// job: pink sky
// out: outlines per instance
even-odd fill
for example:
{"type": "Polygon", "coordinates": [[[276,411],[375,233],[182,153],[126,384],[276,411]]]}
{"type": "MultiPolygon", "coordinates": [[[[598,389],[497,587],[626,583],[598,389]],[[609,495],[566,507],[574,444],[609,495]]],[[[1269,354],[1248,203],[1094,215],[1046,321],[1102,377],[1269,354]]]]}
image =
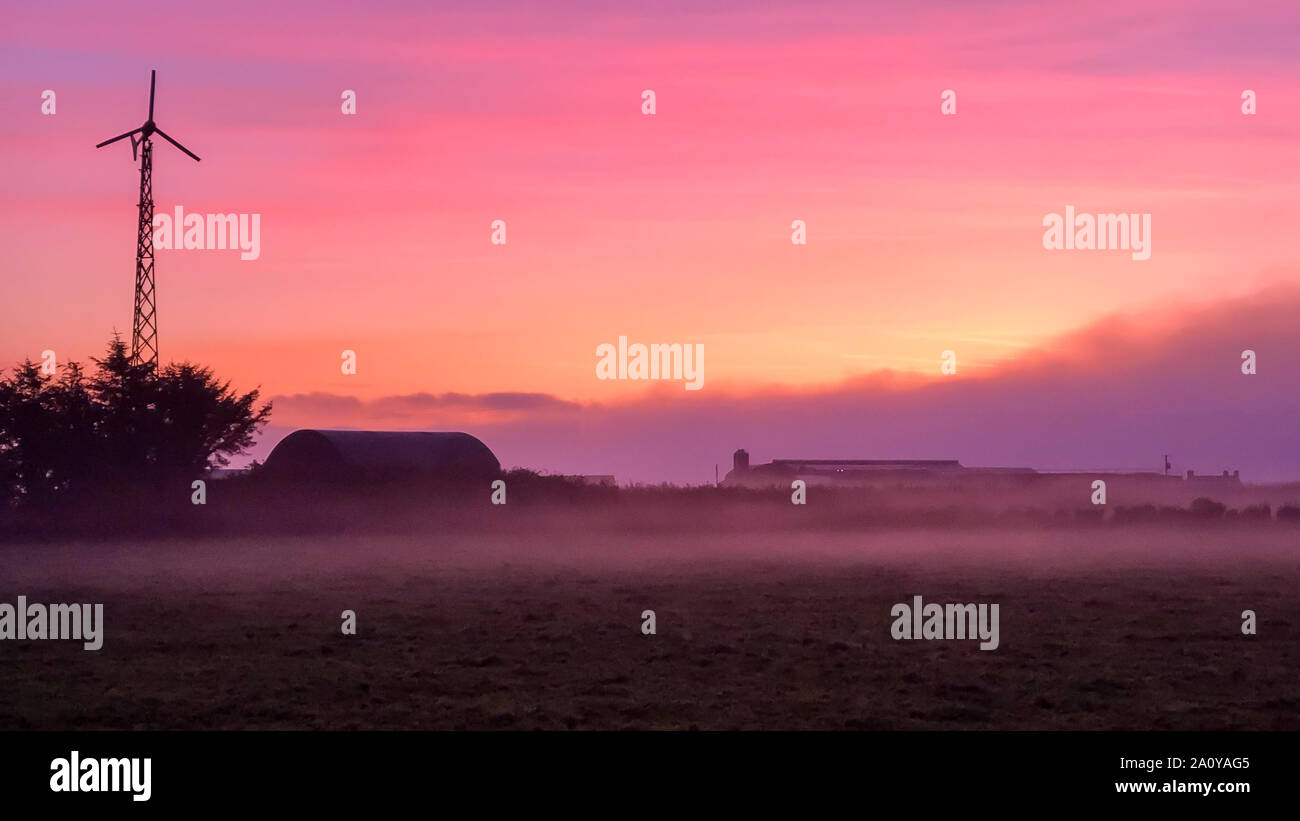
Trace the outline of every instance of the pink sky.
{"type": "MultiPolygon", "coordinates": [[[[157,267],[162,356],[204,362],[245,389],[260,385],[269,397],[325,394],[381,404],[359,416],[345,407],[280,401],[276,427],[347,424],[479,432],[506,463],[685,481],[742,445],[771,456],[953,456],[1077,463],[1105,441],[999,451],[984,428],[950,441],[857,436],[865,424],[833,396],[868,389],[892,410],[956,386],[880,391],[874,371],[906,372],[906,383],[937,380],[941,351],[957,352],[960,380],[1005,380],[1077,341],[1097,321],[1139,310],[1164,327],[1219,309],[1248,323],[1259,297],[1297,285],[1300,98],[1293,3],[1241,3],[1222,13],[1178,3],[704,4],[555,3],[551,4],[258,4],[113,6],[59,2],[6,11],[0,31],[0,259],[5,263],[0,363],[55,349],[63,360],[97,354],[113,328],[130,332],[136,174],[127,145],[92,146],[144,120],[149,69],[158,68],[158,124],[204,158],[198,165],[160,142],[154,154],[157,209],[262,214],[262,258],[250,262],[224,251],[159,251],[157,267]],[[701,342],[707,350],[705,391],[596,379],[594,349],[623,335],[645,342],[701,342]],[[1142,263],[1121,252],[1046,252],[1041,218],[1070,204],[1080,211],[1151,213],[1154,253],[1142,263]],[[641,409],[680,422],[681,449],[646,443],[584,451],[547,420],[567,406],[641,409]],[[765,421],[766,444],[717,442],[707,454],[691,452],[716,435],[712,409],[756,414],[778,392],[813,418],[824,412],[819,442],[765,421]],[[389,398],[421,394],[470,396],[400,411],[389,398]],[[340,350],[358,352],[358,375],[340,374],[340,350]],[[507,221],[508,245],[489,244],[491,220],[507,221]],[[941,90],[957,91],[957,116],[939,114],[941,90]],[[790,244],[790,222],[807,221],[809,245],[790,244]],[[340,114],[341,90],[357,91],[358,115],[340,114]],[[656,90],[658,113],[640,114],[641,90],[656,90]],[[1242,89],[1258,93],[1258,114],[1241,114],[1242,89]],[[40,93],[57,91],[57,115],[42,116],[40,93]],[[532,403],[481,394],[545,394],[532,403]]],[[[1175,372],[1143,370],[1156,397],[1195,384],[1250,345],[1222,333],[1224,349],[1175,372]]],[[[1246,474],[1300,476],[1268,442],[1253,442],[1256,451],[1226,453],[1246,474]]],[[[1095,377],[1117,408],[1131,389],[1109,369],[1095,377]]],[[[1296,330],[1277,336],[1273,363],[1300,347],[1296,330]]],[[[1138,337],[1154,351],[1179,350],[1180,338],[1138,337]]],[[[1242,396],[1270,413],[1288,393],[1242,396]]],[[[1030,396],[1005,394],[1008,407],[1037,407],[1030,396]]]]}

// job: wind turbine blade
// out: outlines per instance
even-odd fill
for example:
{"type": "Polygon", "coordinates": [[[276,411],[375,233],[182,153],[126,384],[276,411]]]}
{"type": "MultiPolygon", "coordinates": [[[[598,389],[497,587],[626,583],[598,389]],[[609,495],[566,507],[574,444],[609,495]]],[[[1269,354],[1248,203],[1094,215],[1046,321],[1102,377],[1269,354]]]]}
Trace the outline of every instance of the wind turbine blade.
{"type": "Polygon", "coordinates": [[[150,93],[149,114],[148,119],[153,120],[154,108],[155,84],[156,74],[156,70],[151,70],[151,88],[150,93]]]}
{"type": "Polygon", "coordinates": [[[196,161],[200,161],[200,158],[183,146],[160,129],[156,129],[156,133],[161,136],[173,145],[188,155],[196,161]]]}
{"type": "Polygon", "coordinates": [[[100,143],[94,147],[99,148],[141,132],[143,128],[138,128],[100,143]]]}

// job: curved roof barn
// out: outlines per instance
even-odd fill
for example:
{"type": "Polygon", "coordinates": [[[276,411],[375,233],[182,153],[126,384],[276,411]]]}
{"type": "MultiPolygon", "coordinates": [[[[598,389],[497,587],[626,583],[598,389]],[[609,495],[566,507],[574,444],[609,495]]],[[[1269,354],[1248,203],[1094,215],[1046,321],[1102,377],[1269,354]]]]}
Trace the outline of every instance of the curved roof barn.
{"type": "Polygon", "coordinates": [[[325,478],[329,476],[363,476],[367,477],[404,475],[437,476],[494,475],[500,473],[500,463],[490,449],[474,436],[458,432],[398,432],[319,430],[298,430],[281,440],[266,458],[265,469],[270,473],[308,478],[325,478]]]}

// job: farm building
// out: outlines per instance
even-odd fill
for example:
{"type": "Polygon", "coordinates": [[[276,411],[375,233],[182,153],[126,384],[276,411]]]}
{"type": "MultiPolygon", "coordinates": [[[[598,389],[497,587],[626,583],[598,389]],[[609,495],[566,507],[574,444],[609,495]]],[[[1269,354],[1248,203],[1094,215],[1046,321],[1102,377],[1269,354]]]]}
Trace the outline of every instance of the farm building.
{"type": "Polygon", "coordinates": [[[1220,476],[1198,476],[1189,470],[1185,478],[1153,472],[1100,470],[1044,471],[1020,467],[968,467],[953,459],[777,459],[765,464],[751,465],[748,451],[740,448],[733,455],[733,468],[721,483],[726,486],[755,487],[788,487],[793,480],[801,480],[810,485],[825,485],[887,487],[942,487],[957,488],[1044,485],[1054,483],[1073,483],[1082,478],[1090,482],[1099,478],[1118,485],[1173,487],[1204,486],[1208,489],[1234,489],[1242,486],[1238,471],[1225,471],[1220,476]]]}
{"type": "Polygon", "coordinates": [[[470,434],[455,432],[392,432],[325,430],[298,430],[281,440],[268,456],[265,465],[266,473],[307,479],[342,478],[386,478],[400,476],[439,477],[471,477],[493,476],[500,473],[499,461],[487,446],[470,434]]]}

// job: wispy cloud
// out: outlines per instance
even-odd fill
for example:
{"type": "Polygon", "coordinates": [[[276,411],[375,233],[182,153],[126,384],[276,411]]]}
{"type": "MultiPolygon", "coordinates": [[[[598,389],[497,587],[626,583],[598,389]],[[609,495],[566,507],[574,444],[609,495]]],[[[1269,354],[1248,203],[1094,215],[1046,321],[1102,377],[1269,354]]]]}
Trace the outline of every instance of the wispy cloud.
{"type": "MultiPolygon", "coordinates": [[[[1151,467],[1167,452],[1180,470],[1213,471],[1238,468],[1248,481],[1300,479],[1300,395],[1294,377],[1300,370],[1300,338],[1293,325],[1300,312],[1300,288],[1279,287],[1216,304],[1158,305],[1145,312],[1110,316],[1006,363],[962,378],[922,378],[886,370],[814,391],[779,386],[762,391],[710,392],[689,399],[671,390],[619,405],[580,404],[545,394],[418,394],[365,401],[345,396],[319,394],[277,398],[275,425],[464,429],[482,438],[506,464],[575,473],[615,473],[625,480],[702,482],[711,478],[714,464],[728,465],[734,448],[747,447],[756,460],[787,457],[960,458],[965,464],[1066,469],[1099,465],[1151,467]],[[1253,349],[1259,362],[1256,376],[1241,373],[1241,352],[1253,349]]],[[[261,454],[275,443],[269,436],[261,454]]]]}
{"type": "Polygon", "coordinates": [[[579,404],[542,393],[516,392],[498,392],[478,394],[452,393],[435,394],[427,393],[387,396],[366,400],[357,397],[326,392],[314,392],[272,397],[277,424],[298,424],[304,426],[355,425],[371,422],[386,426],[402,424],[433,425],[472,421],[500,420],[524,415],[533,416],[575,412],[581,408],[579,404]]]}

